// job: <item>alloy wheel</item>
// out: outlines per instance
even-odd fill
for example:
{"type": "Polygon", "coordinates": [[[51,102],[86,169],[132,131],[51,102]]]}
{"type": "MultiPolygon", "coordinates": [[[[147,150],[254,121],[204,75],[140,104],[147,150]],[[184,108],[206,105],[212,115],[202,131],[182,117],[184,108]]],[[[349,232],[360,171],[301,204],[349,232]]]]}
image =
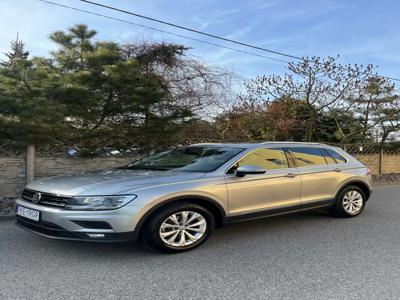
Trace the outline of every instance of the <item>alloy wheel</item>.
{"type": "Polygon", "coordinates": [[[160,237],[163,242],[170,246],[177,247],[184,247],[192,244],[200,240],[204,235],[206,231],[207,227],[207,222],[205,218],[199,213],[194,211],[186,210],[174,213],[166,218],[162,223],[160,227],[159,232],[160,237]]]}
{"type": "Polygon", "coordinates": [[[343,207],[347,214],[354,215],[360,212],[363,206],[363,197],[361,193],[357,191],[353,190],[351,190],[344,195],[343,200],[343,207]]]}

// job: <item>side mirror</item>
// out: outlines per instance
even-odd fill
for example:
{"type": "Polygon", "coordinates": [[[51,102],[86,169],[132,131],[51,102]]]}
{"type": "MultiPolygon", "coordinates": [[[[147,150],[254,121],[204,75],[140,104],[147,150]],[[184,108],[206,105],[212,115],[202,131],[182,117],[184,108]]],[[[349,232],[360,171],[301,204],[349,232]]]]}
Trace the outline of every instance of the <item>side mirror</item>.
{"type": "Polygon", "coordinates": [[[243,165],[245,166],[241,166],[236,169],[236,174],[238,177],[242,177],[249,174],[265,174],[267,170],[261,167],[250,165],[243,165]]]}

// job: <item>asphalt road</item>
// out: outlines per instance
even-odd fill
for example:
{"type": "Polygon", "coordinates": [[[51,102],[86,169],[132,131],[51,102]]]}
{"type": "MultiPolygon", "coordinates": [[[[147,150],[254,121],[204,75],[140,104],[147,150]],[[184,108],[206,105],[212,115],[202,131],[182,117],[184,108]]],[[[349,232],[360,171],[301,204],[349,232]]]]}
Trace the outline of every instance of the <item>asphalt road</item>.
{"type": "Polygon", "coordinates": [[[165,255],[150,253],[137,246],[81,243],[51,240],[31,234],[15,227],[12,221],[0,221],[0,299],[189,299],[277,299],[400,299],[400,186],[376,187],[373,196],[362,215],[352,219],[336,219],[317,212],[277,217],[232,225],[216,231],[207,243],[193,251],[176,255],[165,255]]]}

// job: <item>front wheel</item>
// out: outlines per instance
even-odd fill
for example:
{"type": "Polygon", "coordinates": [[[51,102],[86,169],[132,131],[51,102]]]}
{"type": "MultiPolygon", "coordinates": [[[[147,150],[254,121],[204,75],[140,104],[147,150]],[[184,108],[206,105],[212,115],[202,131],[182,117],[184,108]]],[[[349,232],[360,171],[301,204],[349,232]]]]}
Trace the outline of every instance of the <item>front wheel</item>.
{"type": "Polygon", "coordinates": [[[210,235],[215,225],[215,221],[213,216],[208,210],[201,206],[194,204],[193,203],[178,203],[167,207],[154,215],[144,230],[143,237],[147,246],[151,248],[162,252],[173,253],[186,251],[197,247],[204,242],[210,235]]]}
{"type": "Polygon", "coordinates": [[[340,217],[353,217],[359,215],[364,210],[366,198],[364,193],[359,187],[353,186],[348,186],[341,191],[338,195],[336,199],[336,203],[332,209],[333,215],[340,217]]]}

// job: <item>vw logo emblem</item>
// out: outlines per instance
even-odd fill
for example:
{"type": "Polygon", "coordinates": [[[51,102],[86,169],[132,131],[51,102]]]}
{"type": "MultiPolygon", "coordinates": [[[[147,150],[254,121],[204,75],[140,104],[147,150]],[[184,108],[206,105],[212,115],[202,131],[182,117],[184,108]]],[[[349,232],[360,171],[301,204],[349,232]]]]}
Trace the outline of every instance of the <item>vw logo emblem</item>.
{"type": "Polygon", "coordinates": [[[42,196],[40,192],[36,192],[33,196],[32,198],[32,202],[35,204],[39,203],[40,200],[42,196]]]}

